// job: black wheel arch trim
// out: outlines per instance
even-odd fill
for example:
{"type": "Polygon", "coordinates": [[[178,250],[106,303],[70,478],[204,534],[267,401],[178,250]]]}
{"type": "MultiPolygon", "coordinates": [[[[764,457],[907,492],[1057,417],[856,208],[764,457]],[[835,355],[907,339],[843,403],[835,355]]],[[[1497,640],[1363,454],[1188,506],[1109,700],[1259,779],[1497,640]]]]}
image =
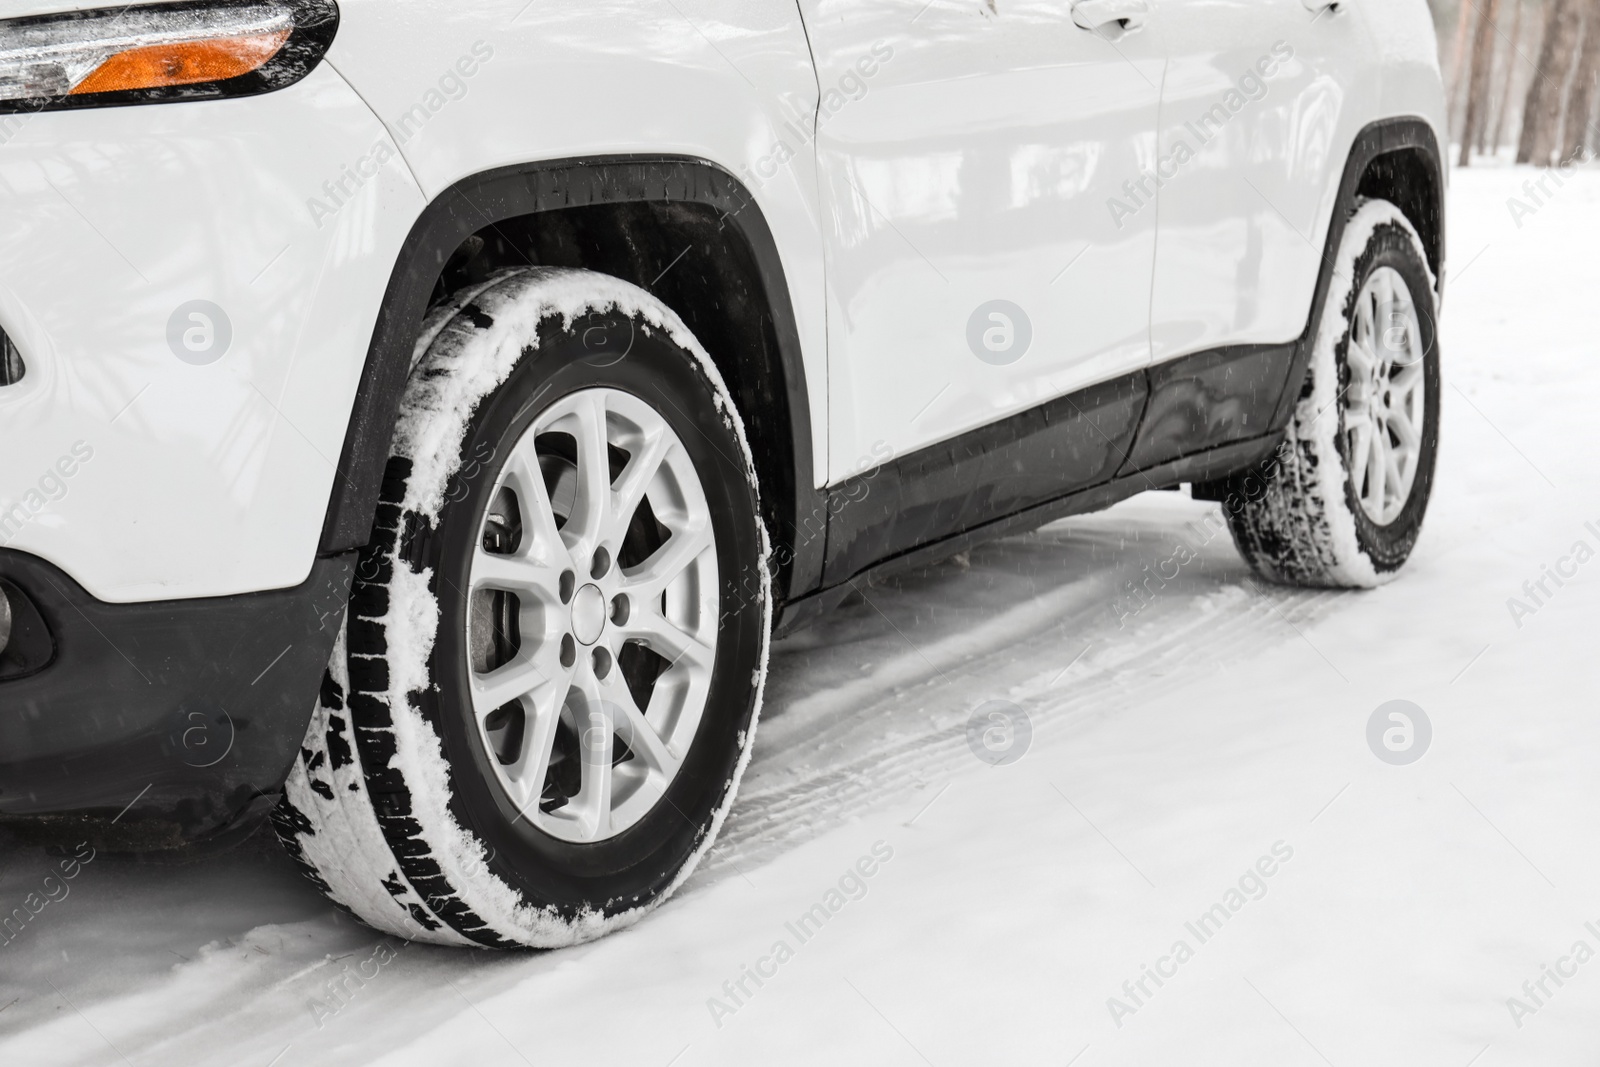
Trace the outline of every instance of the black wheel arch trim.
{"type": "MultiPolygon", "coordinates": [[[[649,201],[698,203],[717,210],[721,226],[732,229],[754,257],[774,333],[789,410],[792,441],[794,499],[786,510],[796,517],[787,589],[778,591],[779,600],[804,594],[821,583],[824,540],[799,534],[802,518],[827,514],[823,495],[815,490],[809,398],[798,328],[787,279],[772,232],[748,188],[726,169],[705,159],[656,153],[531,162],[493,169],[463,178],[432,199],[414,222],[394,266],[379,311],[351,414],[321,537],[318,554],[331,555],[363,546],[369,537],[391,437],[414,346],[435,284],[453,253],[472,234],[504,220],[567,208],[649,201]]],[[[772,531],[779,542],[785,541],[785,531],[772,531]]]]}
{"type": "Polygon", "coordinates": [[[1364,176],[1380,157],[1409,150],[1420,151],[1431,164],[1437,217],[1434,227],[1417,227],[1428,244],[1429,263],[1435,274],[1439,296],[1443,298],[1445,249],[1445,171],[1437,137],[1431,125],[1422,117],[1396,117],[1373,122],[1357,133],[1346,160],[1325,241],[1323,259],[1304,332],[1296,344],[1293,361],[1271,425],[1273,431],[1285,428],[1300,394],[1322,319],[1323,309],[1332,280],[1333,265],[1364,176]]]}

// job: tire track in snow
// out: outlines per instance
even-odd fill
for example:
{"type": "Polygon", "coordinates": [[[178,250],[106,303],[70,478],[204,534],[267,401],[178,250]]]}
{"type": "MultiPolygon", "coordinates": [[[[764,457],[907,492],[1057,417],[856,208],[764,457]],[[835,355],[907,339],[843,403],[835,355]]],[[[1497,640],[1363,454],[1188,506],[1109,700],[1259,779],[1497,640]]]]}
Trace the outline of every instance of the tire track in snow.
{"type": "Polygon", "coordinates": [[[1260,592],[1245,584],[1248,572],[1225,534],[1215,536],[1145,609],[1120,629],[1113,606],[1124,583],[1139,580],[1174,549],[1184,520],[1205,514],[1205,506],[1173,497],[1069,521],[973,551],[970,574],[949,562],[874,589],[820,625],[818,635],[779,644],[754,760],[720,840],[687,888],[713,883],[734,868],[759,864],[844,822],[856,811],[902,802],[931,784],[982,767],[967,749],[966,720],[975,706],[995,697],[1011,700],[1027,711],[1037,736],[1077,730],[1187,684],[1197,671],[1226,668],[1297,636],[1295,628],[1330,611],[1345,594],[1273,588],[1260,592]],[[875,654],[884,658],[837,685],[816,689],[810,682],[848,673],[847,667],[875,654]],[[1039,574],[1061,576],[1053,587],[1038,589],[1039,574]]]}

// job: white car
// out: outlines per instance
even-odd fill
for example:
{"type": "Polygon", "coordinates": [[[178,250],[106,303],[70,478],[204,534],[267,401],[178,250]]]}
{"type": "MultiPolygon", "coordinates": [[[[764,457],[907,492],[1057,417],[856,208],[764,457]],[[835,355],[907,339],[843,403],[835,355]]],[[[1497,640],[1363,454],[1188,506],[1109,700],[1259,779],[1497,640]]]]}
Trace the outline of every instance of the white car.
{"type": "Polygon", "coordinates": [[[1223,504],[1240,551],[1269,580],[1361,588],[1392,578],[1412,549],[1430,496],[1439,427],[1445,108],[1425,0],[643,0],[596,5],[523,0],[208,0],[96,7],[62,0],[10,0],[0,31],[0,815],[10,827],[85,834],[109,847],[158,849],[245,832],[270,813],[288,850],[332,899],[379,930],[457,946],[563,946],[632,922],[679,886],[714,840],[751,753],[771,639],[824,614],[859,582],[1147,490],[1181,486],[1223,504]]]}

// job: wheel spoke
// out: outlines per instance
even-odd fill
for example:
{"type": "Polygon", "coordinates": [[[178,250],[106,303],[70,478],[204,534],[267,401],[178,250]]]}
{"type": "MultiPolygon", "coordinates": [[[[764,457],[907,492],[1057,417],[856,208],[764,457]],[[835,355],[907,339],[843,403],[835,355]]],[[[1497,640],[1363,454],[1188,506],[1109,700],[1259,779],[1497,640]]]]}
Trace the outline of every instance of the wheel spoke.
{"type": "Polygon", "coordinates": [[[1388,416],[1388,425],[1400,442],[1401,446],[1409,452],[1420,448],[1421,443],[1420,438],[1407,413],[1403,407],[1396,406],[1390,408],[1388,416]]]}
{"type": "Polygon", "coordinates": [[[666,783],[674,776],[682,759],[660,736],[637,704],[625,685],[620,687],[614,702],[624,721],[618,725],[629,747],[649,768],[651,777],[661,777],[663,791],[666,783]]]}
{"type": "Polygon", "coordinates": [[[1352,421],[1349,432],[1349,468],[1357,477],[1358,496],[1364,481],[1372,437],[1372,425],[1370,417],[1363,411],[1358,419],[1352,421]]]}
{"type": "Polygon", "coordinates": [[[1376,367],[1375,357],[1371,351],[1366,337],[1360,337],[1353,331],[1346,352],[1353,384],[1359,382],[1364,391],[1376,367]]]}
{"type": "Polygon", "coordinates": [[[1380,514],[1383,510],[1385,495],[1385,479],[1389,446],[1387,431],[1381,423],[1374,421],[1369,435],[1371,442],[1367,467],[1367,490],[1361,498],[1380,514]]]}
{"type": "Polygon", "coordinates": [[[578,722],[581,783],[579,793],[569,801],[568,810],[579,820],[582,839],[589,840],[609,836],[612,801],[612,766],[614,743],[613,705],[602,699],[599,683],[586,668],[578,673],[576,684],[582,694],[582,708],[578,722]]]}
{"type": "Polygon", "coordinates": [[[663,615],[654,602],[636,603],[634,613],[627,625],[618,627],[621,643],[629,639],[639,640],[673,664],[683,661],[695,668],[708,670],[712,667],[713,650],[707,642],[681,628],[663,615]]]}
{"type": "Polygon", "coordinates": [[[1420,360],[1400,368],[1390,377],[1389,386],[1392,407],[1398,407],[1416,391],[1423,383],[1423,368],[1420,360]]]}
{"type": "Polygon", "coordinates": [[[537,458],[532,449],[532,434],[508,459],[503,475],[505,486],[511,489],[517,499],[525,543],[523,550],[526,554],[554,562],[565,556],[565,545],[556,526],[555,515],[537,458]]]}
{"type": "Polygon", "coordinates": [[[654,599],[712,545],[712,532],[708,521],[703,520],[692,525],[677,529],[651,556],[636,567],[625,572],[623,587],[637,599],[654,599]]]}
{"type": "Polygon", "coordinates": [[[1385,511],[1387,515],[1388,503],[1388,495],[1396,499],[1397,506],[1403,506],[1404,501],[1403,492],[1404,487],[1399,464],[1399,458],[1392,448],[1385,451],[1384,460],[1384,470],[1386,478],[1386,496],[1384,502],[1385,511]]]}
{"type": "Polygon", "coordinates": [[[605,399],[597,390],[578,395],[571,417],[577,444],[577,490],[573,514],[569,519],[565,530],[569,544],[578,549],[580,555],[592,550],[605,534],[610,511],[611,485],[605,399]]]}
{"type": "Polygon", "coordinates": [[[556,667],[553,657],[540,657],[526,648],[508,662],[490,672],[474,673],[471,679],[471,688],[474,710],[480,720],[511,701],[529,694],[558,680],[563,672],[551,669],[556,667]]]}
{"type": "Polygon", "coordinates": [[[1388,332],[1393,323],[1394,297],[1392,285],[1388,273],[1379,273],[1374,279],[1373,293],[1375,326],[1375,331],[1379,344],[1382,365],[1386,367],[1392,360],[1393,353],[1388,344],[1388,332]]]}
{"type": "Polygon", "coordinates": [[[648,487],[666,458],[671,446],[663,426],[646,435],[642,447],[636,450],[621,473],[612,494],[610,515],[612,527],[602,533],[605,538],[620,545],[648,487]]]}
{"type": "Polygon", "coordinates": [[[480,547],[475,551],[471,569],[471,581],[473,590],[486,589],[536,595],[547,599],[552,598],[559,582],[560,568],[535,560],[525,553],[502,554],[487,552],[480,547]]]}
{"type": "Polygon", "coordinates": [[[529,817],[537,811],[548,773],[557,724],[570,687],[570,671],[566,671],[551,683],[521,698],[525,719],[522,748],[515,761],[503,768],[506,779],[515,785],[519,794],[516,799],[520,811],[529,817]]]}
{"type": "Polygon", "coordinates": [[[1375,292],[1367,292],[1359,302],[1359,324],[1363,342],[1374,359],[1375,366],[1378,356],[1374,347],[1380,327],[1377,296],[1375,292]]]}

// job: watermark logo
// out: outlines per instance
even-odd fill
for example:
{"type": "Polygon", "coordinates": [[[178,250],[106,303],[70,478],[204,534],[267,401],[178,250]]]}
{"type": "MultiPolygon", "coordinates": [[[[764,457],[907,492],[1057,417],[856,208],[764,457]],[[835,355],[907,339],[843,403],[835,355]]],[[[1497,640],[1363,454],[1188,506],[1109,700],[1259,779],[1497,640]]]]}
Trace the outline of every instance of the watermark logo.
{"type": "MultiPolygon", "coordinates": [[[[620,706],[608,700],[602,699],[597,707],[590,708],[582,717],[587,726],[579,733],[579,745],[584,752],[596,755],[604,751],[608,743],[615,747],[613,736],[629,749],[634,750],[636,738],[633,722],[620,706]]],[[[595,674],[603,679],[610,671],[609,651],[602,646],[598,646],[590,651],[595,659],[595,674]]]]}
{"type": "Polygon", "coordinates": [[[1283,840],[1278,840],[1230,885],[1215,902],[1193,920],[1184,922],[1185,936],[1175,939],[1165,954],[1155,958],[1154,964],[1140,963],[1136,977],[1125,980],[1119,994],[1107,998],[1106,1005],[1112,1022],[1119,1031],[1127,1019],[1146,1007],[1168,981],[1177,977],[1181,968],[1195,957],[1199,948],[1218,936],[1226,925],[1250,903],[1263,899],[1270,892],[1269,880],[1294,857],[1294,847],[1283,840]]]}
{"type": "Polygon", "coordinates": [[[307,199],[306,206],[311,220],[319,231],[327,220],[336,216],[389,161],[399,155],[399,148],[421,132],[431,119],[452,102],[464,98],[469,92],[469,81],[495,56],[493,47],[481,39],[471,45],[470,54],[463,54],[437,77],[436,88],[431,86],[395,122],[386,124],[393,133],[380,138],[352,163],[342,164],[337,175],[321,184],[321,196],[313,195],[307,199]]]}
{"type": "MultiPolygon", "coordinates": [[[[1568,981],[1578,976],[1579,969],[1597,954],[1585,938],[1574,942],[1569,953],[1556,959],[1553,965],[1541,962],[1538,976],[1521,984],[1522,997],[1514,996],[1507,998],[1507,1007],[1512,1021],[1518,1031],[1524,1027],[1526,1019],[1539,1013],[1568,981]]],[[[1585,922],[1585,931],[1600,940],[1600,927],[1593,922],[1585,922]]]]}
{"type": "Polygon", "coordinates": [[[1388,362],[1397,367],[1408,367],[1421,361],[1426,353],[1420,343],[1415,343],[1415,333],[1412,323],[1412,316],[1400,310],[1394,310],[1389,313],[1388,323],[1379,334],[1379,344],[1388,362]]]}
{"type": "Polygon", "coordinates": [[[852,503],[859,504],[870,495],[873,483],[885,466],[895,458],[894,450],[884,441],[878,440],[871,445],[871,454],[860,457],[854,466],[854,473],[825,493],[819,502],[794,520],[792,537],[774,536],[768,563],[754,563],[743,567],[737,595],[725,596],[721,618],[724,622],[736,615],[752,602],[770,594],[770,575],[792,565],[800,553],[824,541],[830,518],[837,515],[852,503]]]}
{"type": "Polygon", "coordinates": [[[330,1019],[341,1013],[369,983],[376,979],[385,967],[396,959],[406,946],[406,942],[396,943],[393,939],[385,938],[378,943],[367,957],[356,964],[346,963],[336,975],[324,981],[322,995],[308,997],[307,1003],[318,1030],[322,1029],[330,1019]]]}
{"type": "Polygon", "coordinates": [[[1398,293],[1385,319],[1374,323],[1375,342],[1377,350],[1374,354],[1380,358],[1380,365],[1384,367],[1407,368],[1422,362],[1427,352],[1420,335],[1419,325],[1404,282],[1397,279],[1396,286],[1403,291],[1398,293]]]}
{"type": "Polygon", "coordinates": [[[219,764],[230,752],[235,739],[235,727],[226,710],[219,709],[215,714],[209,715],[200,711],[191,711],[186,714],[179,739],[182,761],[190,767],[205,768],[219,764]]]}
{"type": "Polygon", "coordinates": [[[605,368],[620,362],[630,354],[635,338],[633,318],[621,319],[610,313],[590,313],[576,319],[569,328],[579,338],[586,353],[581,359],[585,364],[598,368],[605,368]]]}
{"type": "MultiPolygon", "coordinates": [[[[820,92],[815,115],[785,121],[780,130],[780,137],[764,155],[740,167],[740,176],[747,190],[754,192],[773,180],[814,141],[824,126],[851,103],[863,99],[869,91],[869,83],[894,56],[893,47],[882,40],[873,43],[868,54],[864,53],[838,77],[835,83],[820,92]]],[[[727,214],[738,214],[747,203],[734,208],[727,214]]]]}
{"type": "Polygon", "coordinates": [[[1001,366],[1013,364],[1023,357],[1031,344],[1032,332],[1031,320],[1020,306],[1006,300],[990,300],[975,309],[968,320],[966,334],[969,347],[978,360],[992,365],[1001,366]]]}
{"type": "Polygon", "coordinates": [[[1170,554],[1154,563],[1144,563],[1140,576],[1125,580],[1112,607],[1119,628],[1123,628],[1154,602],[1167,585],[1177,579],[1182,568],[1201,558],[1202,551],[1229,528],[1225,513],[1237,515],[1261,498],[1278,476],[1280,465],[1292,452],[1291,446],[1280,446],[1270,460],[1238,481],[1219,502],[1221,507],[1186,525],[1177,537],[1177,544],[1170,554]]]}
{"type": "MultiPolygon", "coordinates": [[[[1536,614],[1551,601],[1567,583],[1578,577],[1579,569],[1596,556],[1596,551],[1587,538],[1578,538],[1565,555],[1558,557],[1553,564],[1541,564],[1539,576],[1523,582],[1521,591],[1525,599],[1514,596],[1507,598],[1507,608],[1517,629],[1523,628],[1525,618],[1536,614]]],[[[1592,536],[1600,543],[1600,524],[1586,521],[1584,528],[1586,534],[1592,536]]]]}
{"type": "Polygon", "coordinates": [[[0,912],[0,947],[7,946],[18,938],[33,920],[39,916],[48,905],[62,903],[70,893],[70,882],[82,872],[83,867],[94,860],[97,852],[86,842],[80,842],[72,855],[58,860],[57,868],[59,872],[46,875],[38,889],[29,892],[21,902],[7,912],[0,912]]]}
{"type": "Polygon", "coordinates": [[[1566,183],[1561,175],[1569,172],[1576,165],[1587,164],[1596,158],[1594,153],[1585,148],[1581,148],[1571,156],[1557,163],[1552,167],[1546,167],[1537,178],[1525,181],[1521,187],[1526,199],[1513,196],[1507,199],[1506,205],[1511,219],[1519,230],[1525,226],[1527,218],[1535,215],[1550,202],[1566,183]],[[1548,183],[1553,180],[1557,189],[1551,190],[1548,183]]]}
{"type": "MultiPolygon", "coordinates": [[[[463,458],[461,464],[448,480],[445,495],[446,499],[454,503],[464,500],[470,492],[474,481],[479,475],[496,457],[496,447],[488,441],[478,441],[471,454],[463,458]]],[[[357,571],[364,580],[374,580],[381,567],[381,559],[375,558],[371,561],[376,565],[367,568],[368,559],[364,558],[357,571]]]]}
{"type": "Polygon", "coordinates": [[[177,358],[190,365],[203,366],[216,362],[225,354],[231,344],[232,334],[231,320],[219,305],[207,300],[190,300],[174,310],[168,320],[166,334],[169,347],[177,358]]]}
{"type": "Polygon", "coordinates": [[[1222,135],[1232,118],[1268,95],[1268,81],[1278,73],[1281,66],[1295,57],[1294,48],[1281,39],[1272,45],[1270,54],[1261,55],[1252,67],[1241,74],[1234,87],[1227,90],[1220,100],[1193,120],[1183,123],[1183,131],[1173,131],[1170,138],[1173,148],[1169,154],[1158,159],[1152,169],[1141,172],[1138,179],[1123,183],[1124,198],[1108,197],[1107,206],[1111,220],[1118,231],[1125,227],[1126,221],[1157,200],[1157,193],[1196,157],[1200,148],[1222,135]],[[1189,136],[1196,143],[1191,146],[1189,136]]]}
{"type": "Polygon", "coordinates": [[[712,1021],[719,1030],[752,999],[767,982],[777,977],[781,968],[797,954],[798,949],[817,936],[825,925],[849,904],[862,899],[869,893],[869,882],[894,856],[894,848],[880,838],[871,845],[869,854],[862,855],[804,912],[793,921],[784,923],[785,935],[775,940],[767,954],[758,957],[752,965],[741,964],[737,976],[722,983],[721,996],[708,997],[706,1004],[712,1021]]]}
{"type": "Polygon", "coordinates": [[[1366,733],[1369,748],[1383,762],[1397,766],[1409,765],[1421,759],[1431,745],[1432,735],[1431,721],[1423,709],[1413,702],[1396,699],[1381,704],[1368,719],[1366,733]]]}
{"type": "Polygon", "coordinates": [[[1032,734],[1031,719],[1021,707],[1013,702],[998,699],[985,702],[973,711],[966,724],[966,737],[969,748],[980,761],[996,767],[1014,764],[1024,756],[1031,744],[1032,734]]]}
{"type": "Polygon", "coordinates": [[[52,466],[45,469],[35,484],[26,489],[19,500],[12,502],[0,502],[0,548],[14,540],[32,520],[41,514],[53,502],[63,499],[69,492],[69,482],[94,455],[94,449],[83,439],[71,444],[69,453],[61,455],[52,466]]]}

